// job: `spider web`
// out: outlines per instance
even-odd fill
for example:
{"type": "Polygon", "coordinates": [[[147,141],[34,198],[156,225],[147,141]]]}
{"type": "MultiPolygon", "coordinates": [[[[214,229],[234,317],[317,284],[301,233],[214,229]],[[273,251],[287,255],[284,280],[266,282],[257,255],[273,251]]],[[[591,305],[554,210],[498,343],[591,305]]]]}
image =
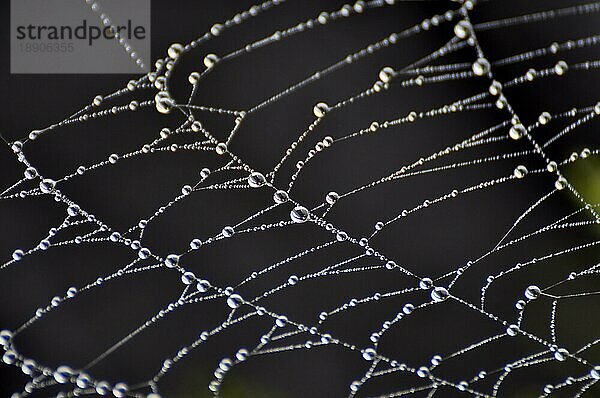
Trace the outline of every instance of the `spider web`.
{"type": "MultiPolygon", "coordinates": [[[[219,360],[210,363],[208,387],[213,396],[227,395],[227,381],[255,363],[297,358],[297,368],[283,368],[303,378],[299,388],[311,377],[310,369],[330,360],[336,365],[353,362],[353,377],[342,388],[347,397],[455,396],[591,396],[600,377],[597,346],[600,341],[591,321],[597,315],[598,203],[589,200],[591,179],[575,184],[580,164],[591,164],[600,151],[588,146],[591,124],[600,115],[600,102],[576,100],[583,105],[534,113],[535,104],[519,102],[521,90],[574,76],[588,76],[600,66],[588,53],[600,43],[599,34],[542,44],[498,59],[497,44],[484,35],[568,18],[593,18],[600,11],[600,1],[488,21],[470,22],[492,4],[465,1],[382,38],[312,72],[304,67],[304,78],[249,106],[210,105],[211,77],[232,62],[351,18],[367,18],[373,11],[405,6],[402,2],[369,0],[304,17],[286,28],[240,45],[239,37],[234,51],[205,50],[227,33],[289,4],[268,0],[211,27],[208,32],[187,44],[172,44],[154,71],[109,94],[95,96],[90,104],[65,119],[9,143],[24,175],[1,192],[3,203],[52,198],[63,214],[39,243],[14,249],[2,272],[27,267],[55,252],[74,248],[117,247],[107,272],[88,267],[86,279],[64,272],[69,284],[19,326],[9,325],[0,334],[6,364],[19,368],[28,380],[16,396],[172,396],[161,387],[187,363],[217,355],[219,360]],[[192,154],[194,178],[133,223],[109,220],[77,197],[70,186],[103,171],[175,154],[192,154]],[[86,354],[94,353],[80,364],[63,360],[60,354],[39,356],[19,346],[20,336],[77,304],[97,309],[102,292],[123,281],[144,284],[169,297],[167,303],[151,301],[160,293],[136,291],[140,309],[124,318],[100,317],[106,334],[128,329],[97,352],[85,344],[86,354]],[[123,114],[150,114],[172,123],[137,147],[51,177],[27,151],[70,129],[86,132],[89,125],[120,118],[123,114]],[[322,89],[316,99],[310,93],[313,109],[301,109],[310,119],[298,132],[289,123],[264,125],[273,136],[273,146],[243,132],[253,118],[288,118],[286,100],[383,53],[406,50],[405,63],[383,67],[365,88],[350,81],[348,97],[322,89]],[[164,339],[150,344],[161,360],[147,365],[153,371],[138,380],[97,369],[161,326],[164,339]],[[476,232],[488,243],[479,251],[464,242],[475,231],[463,230],[460,218],[474,218],[483,224],[476,232]],[[155,224],[177,237],[152,244],[155,224]],[[194,233],[182,248],[177,231],[191,222],[194,233]],[[425,133],[415,126],[426,125],[432,140],[411,145],[411,136],[425,133]],[[184,73],[186,57],[201,56],[194,73],[184,73]],[[173,329],[165,325],[180,313],[189,327],[173,329]],[[424,36],[424,56],[406,44],[424,36]],[[390,94],[408,92],[411,111],[390,94]],[[165,224],[178,210],[183,213],[176,224],[165,224]],[[443,39],[438,47],[429,35],[437,31],[443,39]],[[497,122],[478,127],[489,120],[474,115],[491,115],[497,122]],[[361,159],[362,151],[375,152],[375,158],[361,159]],[[390,117],[375,118],[377,106],[390,117]],[[454,129],[453,118],[469,124],[454,129]],[[399,154],[391,163],[382,154],[399,154]],[[264,238],[275,242],[273,248],[261,243],[264,238]],[[360,108],[379,100],[365,113],[360,108]],[[478,215],[483,200],[487,215],[478,215]],[[298,185],[319,193],[311,196],[298,185]],[[439,96],[418,96],[432,90],[439,96]],[[216,216],[210,225],[200,219],[216,216]]],[[[52,326],[60,331],[72,327],[64,323],[52,326]]],[[[258,374],[278,375],[272,367],[258,374]]]]}

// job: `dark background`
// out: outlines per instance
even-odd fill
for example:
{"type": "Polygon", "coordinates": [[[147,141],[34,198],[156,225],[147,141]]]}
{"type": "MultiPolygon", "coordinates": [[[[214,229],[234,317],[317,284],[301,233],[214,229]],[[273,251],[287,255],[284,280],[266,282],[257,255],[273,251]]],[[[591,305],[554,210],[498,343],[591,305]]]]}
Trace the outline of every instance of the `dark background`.
{"type": "MultiPolygon", "coordinates": [[[[457,5],[451,2],[408,2],[371,11],[306,32],[220,66],[202,84],[195,103],[244,110],[368,44],[457,5]]],[[[436,277],[461,266],[490,249],[524,210],[552,188],[553,177],[542,174],[452,200],[389,228],[372,242],[385,254],[420,275],[436,277]]],[[[83,365],[177,297],[180,284],[172,273],[158,271],[121,279],[80,298],[25,331],[16,341],[20,351],[47,365],[83,365]]],[[[347,192],[503,120],[507,115],[495,109],[436,118],[338,144],[304,169],[291,195],[312,206],[321,203],[327,191],[347,192]]],[[[332,104],[373,84],[382,65],[403,66],[431,52],[451,38],[452,22],[392,46],[291,95],[249,117],[229,148],[256,169],[267,173],[312,120],[312,106],[321,100],[332,104]]],[[[125,230],[177,195],[184,184],[197,180],[201,167],[217,168],[223,162],[212,153],[176,152],[124,161],[73,180],[60,189],[117,230],[125,230]]],[[[99,276],[111,273],[131,261],[132,252],[106,244],[58,248],[27,259],[0,273],[0,326],[16,328],[69,286],[83,286],[99,276]]],[[[363,375],[367,365],[358,354],[331,347],[256,358],[229,373],[223,388],[223,397],[345,397],[351,382],[363,375]]],[[[9,141],[25,137],[29,131],[58,121],[90,102],[95,95],[113,92],[135,76],[117,75],[9,75],[9,58],[0,59],[2,85],[0,133],[9,141]]],[[[108,154],[129,152],[156,138],[161,128],[182,123],[178,115],[161,116],[149,109],[62,128],[27,146],[28,157],[44,175],[56,177],[107,158],[108,154]]],[[[514,160],[412,178],[377,187],[339,203],[327,217],[354,236],[369,236],[376,221],[388,219],[428,198],[511,173],[519,161],[514,160]]],[[[406,318],[380,342],[380,351],[416,367],[428,363],[433,354],[447,354],[502,331],[497,325],[451,301],[406,318]]],[[[222,320],[228,308],[221,302],[190,305],[138,336],[93,369],[96,376],[111,381],[141,382],[159,370],[163,360],[222,320]]],[[[291,228],[248,234],[208,247],[187,257],[187,267],[222,286],[234,284],[248,275],[297,252],[330,240],[330,236],[307,224],[291,228]]],[[[215,236],[222,227],[264,208],[271,200],[268,190],[204,192],[168,210],[145,232],[144,243],[162,255],[185,250],[191,238],[215,236]]],[[[324,135],[338,137],[378,121],[432,108],[487,89],[486,78],[393,90],[348,107],[326,119],[282,169],[274,183],[286,186],[295,164],[324,135]]],[[[264,305],[305,323],[314,323],[319,312],[350,300],[414,285],[414,280],[385,271],[320,279],[264,301],[264,305]]],[[[337,1],[289,1],[194,50],[179,66],[172,83],[175,96],[186,94],[189,71],[200,70],[205,53],[225,54],[263,36],[344,4],[337,1]]],[[[163,57],[172,42],[186,43],[250,5],[247,1],[187,1],[152,1],[152,57],[163,57]]],[[[255,344],[272,322],[261,318],[226,333],[198,349],[160,382],[163,397],[205,397],[212,373],[223,356],[232,356],[240,346],[255,344]]],[[[569,74],[563,78],[543,80],[508,93],[522,120],[532,123],[542,111],[558,112],[596,103],[600,79],[594,71],[569,74]]],[[[481,33],[480,40],[490,60],[598,32],[598,14],[481,33]]],[[[0,202],[0,257],[8,260],[15,247],[30,248],[64,217],[64,208],[46,196],[0,202]]],[[[456,286],[454,293],[476,304],[486,277],[519,261],[597,239],[598,229],[581,228],[545,234],[487,260],[456,286]]],[[[543,263],[495,285],[488,295],[489,310],[506,320],[515,319],[514,303],[531,282],[544,286],[597,262],[599,251],[593,248],[543,263]]],[[[382,301],[328,320],[324,330],[360,346],[369,346],[368,336],[408,302],[425,301],[426,293],[382,301]]],[[[488,345],[436,369],[440,376],[459,381],[540,350],[529,340],[518,338],[488,345]]],[[[560,308],[557,326],[562,345],[575,349],[599,336],[597,300],[589,298],[570,301],[560,308]]],[[[498,395],[505,397],[539,396],[544,385],[589,371],[569,361],[524,369],[510,376],[498,395]]],[[[303,275],[358,254],[357,248],[342,245],[302,259],[246,288],[242,295],[258,294],[282,283],[293,273],[303,275]]],[[[570,1],[490,2],[479,5],[472,15],[474,23],[577,3],[570,1]]],[[[564,190],[523,222],[513,237],[528,233],[576,209],[578,203],[564,190]]],[[[594,204],[600,199],[598,162],[592,159],[564,170],[583,195],[594,204]]],[[[563,57],[570,62],[597,59],[599,49],[592,47],[497,70],[502,82],[533,67],[549,67],[563,57]]],[[[551,157],[562,159],[586,146],[597,148],[597,133],[593,122],[552,146],[551,157]]],[[[414,377],[395,375],[374,380],[360,391],[369,397],[422,383],[414,377]]],[[[523,326],[548,339],[549,302],[532,303],[523,326]]],[[[7,146],[0,146],[0,186],[5,187],[20,178],[22,171],[7,146]]],[[[506,142],[459,154],[453,162],[528,148],[525,142],[506,142]]],[[[0,397],[21,389],[26,380],[15,368],[1,367],[0,397]]],[[[219,137],[226,137],[233,121],[222,116],[200,119],[219,137]]],[[[4,21],[1,48],[9,50],[9,1],[3,1],[0,8],[4,21]]],[[[442,62],[472,62],[476,53],[468,48],[442,62]]],[[[540,139],[556,134],[565,122],[539,130],[540,139]]],[[[544,166],[539,158],[532,156],[522,160],[530,170],[544,166]]],[[[597,289],[598,281],[591,278],[578,285],[577,291],[597,289]]],[[[288,208],[257,223],[287,219],[288,208]]],[[[436,397],[459,397],[457,390],[441,388],[436,397]]],[[[600,362],[598,349],[587,352],[587,360],[600,362]]],[[[573,396],[572,388],[557,396],[573,396]]]]}

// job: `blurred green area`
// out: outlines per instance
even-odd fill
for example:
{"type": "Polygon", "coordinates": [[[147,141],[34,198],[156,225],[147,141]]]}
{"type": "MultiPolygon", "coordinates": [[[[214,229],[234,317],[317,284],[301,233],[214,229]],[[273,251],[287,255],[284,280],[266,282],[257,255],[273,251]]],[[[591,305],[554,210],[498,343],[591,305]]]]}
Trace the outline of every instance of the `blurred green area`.
{"type": "Polygon", "coordinates": [[[565,174],[567,177],[588,203],[592,204],[596,204],[600,203],[600,158],[593,156],[589,158],[576,161],[565,170],[565,174]]]}

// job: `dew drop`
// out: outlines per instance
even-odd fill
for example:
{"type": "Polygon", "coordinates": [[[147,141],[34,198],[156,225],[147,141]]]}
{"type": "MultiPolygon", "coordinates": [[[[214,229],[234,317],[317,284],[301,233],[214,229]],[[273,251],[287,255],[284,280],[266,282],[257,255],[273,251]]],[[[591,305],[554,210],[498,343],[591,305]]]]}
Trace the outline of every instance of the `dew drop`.
{"type": "Polygon", "coordinates": [[[307,221],[309,217],[309,212],[305,207],[301,206],[296,206],[290,213],[291,220],[296,223],[303,223],[307,221]]]}
{"type": "Polygon", "coordinates": [[[227,304],[230,308],[235,309],[240,307],[243,302],[243,300],[241,296],[237,294],[231,294],[227,299],[227,304]]]}

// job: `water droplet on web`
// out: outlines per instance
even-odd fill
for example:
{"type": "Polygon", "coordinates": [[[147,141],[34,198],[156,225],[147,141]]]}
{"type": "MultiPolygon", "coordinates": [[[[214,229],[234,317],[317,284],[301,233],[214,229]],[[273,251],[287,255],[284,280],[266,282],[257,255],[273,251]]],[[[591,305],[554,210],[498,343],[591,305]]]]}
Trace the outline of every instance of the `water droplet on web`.
{"type": "Polygon", "coordinates": [[[305,207],[301,206],[296,206],[290,213],[291,220],[296,223],[303,223],[307,221],[309,217],[309,212],[305,207]]]}
{"type": "Polygon", "coordinates": [[[241,296],[237,294],[231,294],[227,299],[227,304],[230,308],[235,309],[240,307],[243,302],[243,300],[241,296]]]}
{"type": "Polygon", "coordinates": [[[253,188],[257,188],[263,186],[266,182],[266,180],[263,174],[258,172],[254,172],[249,175],[248,180],[249,186],[253,188]]]}

